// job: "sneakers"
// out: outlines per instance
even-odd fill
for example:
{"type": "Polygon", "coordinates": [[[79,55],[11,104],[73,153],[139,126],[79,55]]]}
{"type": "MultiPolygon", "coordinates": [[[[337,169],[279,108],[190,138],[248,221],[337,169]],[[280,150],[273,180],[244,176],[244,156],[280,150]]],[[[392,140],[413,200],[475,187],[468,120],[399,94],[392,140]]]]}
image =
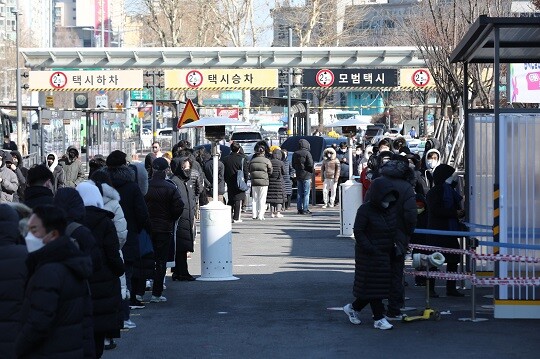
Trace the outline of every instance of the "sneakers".
{"type": "Polygon", "coordinates": [[[105,340],[104,338],[104,350],[112,350],[116,348],[117,346],[116,344],[112,338],[110,339],[106,338],[105,340]]]}
{"type": "Polygon", "coordinates": [[[271,213],[271,218],[275,218],[276,216],[276,214],[275,213],[271,213]]]}
{"type": "Polygon", "coordinates": [[[240,223],[244,222],[240,219],[236,220],[233,220],[232,223],[240,223]]]}
{"type": "Polygon", "coordinates": [[[143,302],[143,296],[139,295],[136,295],[136,300],[140,302],[143,302]]]}
{"type": "Polygon", "coordinates": [[[122,328],[127,329],[131,329],[136,328],[136,324],[130,320],[126,320],[128,321],[124,321],[124,327],[122,328]]]}
{"type": "Polygon", "coordinates": [[[150,302],[154,303],[167,302],[167,298],[163,296],[156,296],[152,295],[150,302]]]}
{"type": "Polygon", "coordinates": [[[406,314],[402,314],[394,315],[387,314],[385,317],[387,321],[400,321],[404,319],[404,318],[408,316],[406,314]]]}
{"type": "Polygon", "coordinates": [[[136,299],[132,299],[130,302],[130,306],[129,304],[130,309],[144,309],[145,307],[145,305],[140,301],[136,299]]]}
{"type": "Polygon", "coordinates": [[[324,209],[328,207],[327,204],[325,204],[321,207],[324,209]]]}
{"type": "Polygon", "coordinates": [[[374,322],[374,327],[375,329],[386,330],[392,329],[393,327],[387,320],[387,319],[383,317],[383,318],[374,322]]]}
{"type": "Polygon", "coordinates": [[[351,305],[350,303],[343,307],[343,311],[347,314],[351,323],[357,325],[361,324],[361,320],[359,318],[359,312],[358,312],[353,309],[352,304],[351,305]]]}
{"type": "Polygon", "coordinates": [[[275,216],[277,218],[283,218],[284,216],[284,215],[278,212],[275,216]]]}
{"type": "Polygon", "coordinates": [[[334,204],[329,204],[329,207],[333,208],[334,206],[334,204]]]}

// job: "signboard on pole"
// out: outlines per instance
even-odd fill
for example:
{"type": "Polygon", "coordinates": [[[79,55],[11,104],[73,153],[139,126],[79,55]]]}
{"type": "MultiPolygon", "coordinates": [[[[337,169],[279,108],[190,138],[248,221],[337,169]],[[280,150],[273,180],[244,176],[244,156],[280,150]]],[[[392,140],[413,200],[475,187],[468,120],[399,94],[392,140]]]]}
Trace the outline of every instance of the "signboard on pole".
{"type": "Polygon", "coordinates": [[[46,96],[46,107],[50,108],[54,107],[54,100],[53,96],[46,96]]]}
{"type": "Polygon", "coordinates": [[[88,108],[88,93],[74,93],[74,107],[77,108],[88,108]]]}
{"type": "Polygon", "coordinates": [[[194,106],[191,100],[188,99],[185,106],[183,111],[179,119],[177,124],[177,128],[179,128],[185,124],[199,120],[199,115],[194,106]]]}
{"type": "Polygon", "coordinates": [[[399,86],[398,69],[303,69],[303,88],[347,88],[351,89],[358,88],[378,88],[395,87],[399,86]]]}
{"type": "Polygon", "coordinates": [[[141,89],[144,87],[143,74],[143,70],[83,70],[81,71],[29,71],[29,89],[35,91],[86,91],[109,90],[120,90],[141,89]]]}
{"type": "Polygon", "coordinates": [[[540,103],[540,63],[521,63],[519,64],[510,64],[510,94],[509,98],[513,104],[515,102],[520,103],[540,103]]]}
{"type": "Polygon", "coordinates": [[[405,68],[400,70],[400,87],[403,89],[430,89],[435,88],[435,83],[431,75],[430,71],[426,68],[405,68]]]}
{"type": "Polygon", "coordinates": [[[165,81],[165,89],[174,90],[185,89],[183,90],[196,89],[211,89],[215,90],[224,89],[241,89],[245,90],[250,89],[254,90],[267,89],[274,89],[278,88],[278,69],[191,69],[189,70],[165,70],[164,83],[165,81]]]}
{"type": "Polygon", "coordinates": [[[239,108],[217,108],[217,117],[222,117],[233,118],[238,119],[239,115],[239,108]]]}
{"type": "Polygon", "coordinates": [[[97,95],[96,98],[96,108],[108,108],[108,95],[97,95]]]}

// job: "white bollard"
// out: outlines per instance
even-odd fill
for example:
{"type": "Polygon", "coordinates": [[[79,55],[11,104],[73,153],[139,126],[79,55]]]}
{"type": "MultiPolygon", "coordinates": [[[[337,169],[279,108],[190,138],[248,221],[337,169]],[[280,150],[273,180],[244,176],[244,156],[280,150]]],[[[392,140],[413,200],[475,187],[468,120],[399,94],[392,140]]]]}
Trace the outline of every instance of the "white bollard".
{"type": "Polygon", "coordinates": [[[353,228],[357,210],[362,203],[362,185],[354,180],[349,180],[340,185],[340,233],[337,237],[354,237],[353,228]]]}
{"type": "Polygon", "coordinates": [[[232,275],[232,236],[231,213],[231,208],[216,200],[200,208],[201,251],[201,276],[196,279],[202,281],[221,281],[235,280],[240,279],[232,275]]]}

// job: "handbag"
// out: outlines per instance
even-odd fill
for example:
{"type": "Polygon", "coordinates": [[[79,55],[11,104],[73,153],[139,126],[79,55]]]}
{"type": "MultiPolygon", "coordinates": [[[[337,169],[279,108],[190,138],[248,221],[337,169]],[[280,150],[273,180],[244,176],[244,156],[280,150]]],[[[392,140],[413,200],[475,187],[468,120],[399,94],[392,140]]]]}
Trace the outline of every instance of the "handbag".
{"type": "Polygon", "coordinates": [[[243,167],[244,159],[242,159],[241,169],[237,171],[237,175],[236,181],[238,189],[243,192],[246,192],[249,188],[247,184],[244,179],[244,174],[243,167]]]}
{"type": "Polygon", "coordinates": [[[140,256],[141,257],[154,252],[153,246],[150,235],[149,234],[144,228],[138,235],[139,246],[140,256]]]}

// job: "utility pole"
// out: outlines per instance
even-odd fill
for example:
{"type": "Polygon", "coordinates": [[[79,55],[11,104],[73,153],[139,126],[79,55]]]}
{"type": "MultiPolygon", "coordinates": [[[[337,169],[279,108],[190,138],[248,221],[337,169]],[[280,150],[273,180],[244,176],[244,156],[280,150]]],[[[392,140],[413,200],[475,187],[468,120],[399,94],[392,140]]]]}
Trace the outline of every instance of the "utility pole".
{"type": "Polygon", "coordinates": [[[164,86],[156,82],[156,77],[160,77],[164,76],[164,71],[145,71],[144,76],[148,77],[152,76],[152,84],[145,84],[145,88],[152,88],[152,101],[153,105],[152,112],[152,141],[156,143],[157,137],[157,120],[156,115],[157,107],[156,88],[161,88],[164,86]]]}
{"type": "MultiPolygon", "coordinates": [[[[287,68],[287,112],[288,124],[289,130],[293,124],[292,122],[291,109],[291,94],[292,74],[292,70],[289,66],[289,68],[287,68]]],[[[293,44],[292,27],[288,27],[288,47],[292,47],[293,44]]],[[[295,125],[293,128],[293,134],[296,134],[294,129],[297,127],[295,125]]]]}
{"type": "Polygon", "coordinates": [[[16,37],[16,101],[17,123],[17,145],[22,147],[22,99],[21,76],[19,62],[19,40],[20,30],[19,17],[20,13],[19,8],[19,3],[18,0],[16,4],[17,8],[10,11],[15,15],[16,37]]]}

